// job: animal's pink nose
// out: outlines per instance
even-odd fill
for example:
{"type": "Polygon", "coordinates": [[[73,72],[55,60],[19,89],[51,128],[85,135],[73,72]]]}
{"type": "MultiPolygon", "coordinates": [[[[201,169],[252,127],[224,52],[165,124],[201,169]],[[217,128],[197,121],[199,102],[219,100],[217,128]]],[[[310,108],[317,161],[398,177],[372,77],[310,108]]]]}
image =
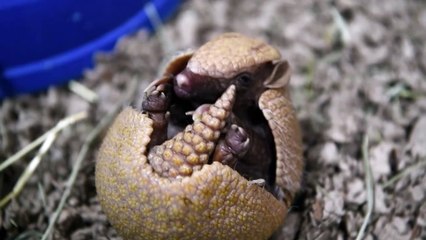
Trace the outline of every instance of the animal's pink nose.
{"type": "Polygon", "coordinates": [[[189,97],[191,90],[191,86],[190,81],[187,75],[183,72],[177,75],[174,80],[174,88],[175,94],[179,97],[186,98],[184,97],[189,97]]]}
{"type": "Polygon", "coordinates": [[[189,86],[189,80],[187,76],[185,74],[181,73],[176,76],[176,80],[175,84],[180,88],[184,88],[189,86]]]}

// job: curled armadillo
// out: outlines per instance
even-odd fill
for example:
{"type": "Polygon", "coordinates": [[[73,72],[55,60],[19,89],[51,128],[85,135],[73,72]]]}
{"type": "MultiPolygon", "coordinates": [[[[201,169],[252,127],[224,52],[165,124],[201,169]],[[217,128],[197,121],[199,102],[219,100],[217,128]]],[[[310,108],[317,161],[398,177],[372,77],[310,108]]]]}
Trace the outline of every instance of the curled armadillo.
{"type": "Polygon", "coordinates": [[[126,108],[119,115],[109,130],[99,151],[96,167],[96,184],[99,200],[107,216],[120,235],[127,239],[267,239],[282,224],[295,193],[299,189],[303,166],[301,140],[298,123],[288,93],[290,70],[287,62],[280,60],[280,54],[276,49],[260,41],[235,33],[226,33],[212,40],[193,52],[185,52],[171,59],[164,70],[162,76],[148,87],[142,109],[126,108]]]}

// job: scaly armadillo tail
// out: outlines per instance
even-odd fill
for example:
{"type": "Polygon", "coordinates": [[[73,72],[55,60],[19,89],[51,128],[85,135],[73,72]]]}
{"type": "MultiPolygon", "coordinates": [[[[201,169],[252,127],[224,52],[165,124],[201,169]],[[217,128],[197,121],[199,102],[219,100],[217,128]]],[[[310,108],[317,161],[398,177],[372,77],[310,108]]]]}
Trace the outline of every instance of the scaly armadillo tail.
{"type": "Polygon", "coordinates": [[[183,132],[178,133],[176,136],[160,145],[153,147],[148,154],[148,161],[155,171],[161,176],[166,177],[189,176],[196,170],[200,169],[203,165],[208,163],[209,157],[214,150],[216,144],[220,136],[221,131],[225,127],[227,119],[232,109],[235,100],[236,90],[234,85],[231,85],[213,105],[202,105],[196,110],[193,116],[194,122],[186,127],[183,132]]]}

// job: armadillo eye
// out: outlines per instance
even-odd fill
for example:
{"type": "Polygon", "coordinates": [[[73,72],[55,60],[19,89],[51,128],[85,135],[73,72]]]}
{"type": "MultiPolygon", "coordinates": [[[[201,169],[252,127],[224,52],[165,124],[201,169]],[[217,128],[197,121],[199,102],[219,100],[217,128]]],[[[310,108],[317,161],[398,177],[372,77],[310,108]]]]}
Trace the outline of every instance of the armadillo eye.
{"type": "Polygon", "coordinates": [[[241,87],[249,87],[252,82],[252,78],[251,74],[247,73],[243,73],[237,76],[237,85],[241,87]]]}

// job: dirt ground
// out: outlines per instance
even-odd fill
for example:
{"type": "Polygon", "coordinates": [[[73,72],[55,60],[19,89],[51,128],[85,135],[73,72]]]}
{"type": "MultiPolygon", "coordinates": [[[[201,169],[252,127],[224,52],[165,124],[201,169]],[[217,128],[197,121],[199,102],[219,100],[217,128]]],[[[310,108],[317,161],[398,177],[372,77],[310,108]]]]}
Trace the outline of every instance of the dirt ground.
{"type": "MultiPolygon", "coordinates": [[[[319,1],[306,0],[298,1],[195,1],[186,1],[177,13],[163,28],[163,41],[157,36],[152,37],[143,32],[121,39],[114,53],[97,54],[95,68],[86,71],[82,83],[99,95],[99,104],[90,104],[65,87],[56,87],[36,95],[21,96],[3,101],[0,108],[0,159],[4,160],[47,131],[65,116],[84,110],[91,111],[90,119],[76,124],[61,133],[19,196],[3,209],[0,216],[0,239],[38,239],[44,231],[64,191],[68,177],[89,131],[121,100],[132,78],[140,79],[139,96],[133,101],[139,104],[142,90],[146,84],[154,79],[163,58],[174,49],[194,48],[222,32],[235,31],[260,38],[279,48],[282,54],[292,65],[294,72],[291,83],[293,101],[302,126],[306,165],[303,186],[280,233],[281,239],[355,239],[368,210],[365,174],[371,166],[374,208],[364,239],[426,239],[426,47],[426,2],[418,0],[357,1],[353,0],[319,1]],[[362,144],[368,135],[368,158],[363,157],[362,144]]],[[[98,139],[85,159],[69,198],[55,226],[52,239],[120,239],[109,224],[97,201],[94,183],[95,156],[100,139],[98,139]]],[[[0,193],[3,198],[12,188],[37,151],[33,152],[0,174],[0,193]]]]}

